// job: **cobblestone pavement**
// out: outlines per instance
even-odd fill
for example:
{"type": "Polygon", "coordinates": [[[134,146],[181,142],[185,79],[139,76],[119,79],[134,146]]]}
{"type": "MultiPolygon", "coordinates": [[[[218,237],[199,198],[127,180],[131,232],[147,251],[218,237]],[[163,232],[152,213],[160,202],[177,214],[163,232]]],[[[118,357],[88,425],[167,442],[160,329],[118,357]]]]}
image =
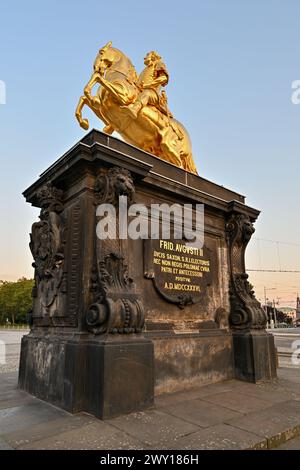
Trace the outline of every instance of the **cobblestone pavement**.
{"type": "Polygon", "coordinates": [[[292,369],[280,368],[278,372],[278,380],[273,383],[256,385],[235,380],[199,387],[188,391],[162,395],[156,398],[154,407],[148,410],[104,421],[99,420],[84,413],[72,415],[17,389],[17,375],[21,338],[28,330],[0,330],[0,347],[5,345],[6,363],[0,365],[0,449],[175,449],[222,449],[275,448],[279,450],[300,449],[300,367],[292,369]]]}
{"type": "Polygon", "coordinates": [[[17,371],[19,366],[20,347],[21,343],[21,339],[24,334],[28,334],[29,331],[24,329],[18,330],[0,329],[0,373],[4,372],[8,372],[17,371]]]}
{"type": "Polygon", "coordinates": [[[278,370],[278,380],[271,383],[257,385],[233,380],[195,388],[187,391],[163,395],[156,397],[155,405],[150,409],[103,421],[84,413],[73,415],[35,398],[17,389],[17,372],[0,374],[0,449],[157,449],[180,450],[229,449],[287,449],[298,448],[300,432],[300,369],[282,369],[278,370]]]}

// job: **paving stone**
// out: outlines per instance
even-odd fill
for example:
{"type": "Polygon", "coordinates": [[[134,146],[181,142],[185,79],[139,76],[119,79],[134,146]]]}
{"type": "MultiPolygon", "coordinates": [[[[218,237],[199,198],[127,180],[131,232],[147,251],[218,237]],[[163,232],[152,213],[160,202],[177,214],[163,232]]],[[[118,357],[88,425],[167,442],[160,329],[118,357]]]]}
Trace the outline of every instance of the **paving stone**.
{"type": "Polygon", "coordinates": [[[2,377],[3,374],[1,372],[0,377],[0,394],[2,391],[13,390],[17,390],[17,382],[13,381],[13,382],[9,380],[3,380],[2,377]]]}
{"type": "Polygon", "coordinates": [[[104,422],[85,414],[72,415],[37,399],[17,389],[17,373],[0,374],[0,449],[128,449],[148,448],[175,449],[242,449],[258,447],[297,446],[297,439],[291,439],[300,431],[300,371],[279,370],[279,379],[271,383],[255,384],[234,380],[208,385],[157,397],[154,409],[117,418],[104,422]]]}
{"type": "Polygon", "coordinates": [[[143,445],[139,440],[134,438],[103,421],[97,420],[97,422],[66,432],[58,433],[54,436],[37,441],[35,441],[29,444],[20,445],[17,449],[24,449],[47,450],[47,449],[56,450],[64,449],[69,450],[88,450],[95,449],[111,450],[124,449],[128,450],[135,449],[143,449],[143,445]]]}
{"type": "Polygon", "coordinates": [[[291,381],[291,382],[299,384],[300,387],[300,365],[299,367],[291,368],[278,368],[277,375],[278,375],[278,379],[282,380],[283,379],[291,381]]]}
{"type": "Polygon", "coordinates": [[[163,445],[173,440],[190,433],[197,431],[199,427],[186,421],[170,415],[159,410],[153,410],[151,411],[134,413],[107,421],[113,425],[134,437],[139,439],[148,446],[157,446],[158,444],[163,445]]]}
{"type": "Polygon", "coordinates": [[[0,410],[0,435],[9,433],[19,429],[23,429],[36,424],[49,421],[53,419],[56,419],[62,416],[68,415],[68,413],[36,399],[36,402],[10,408],[0,410]]]}
{"type": "Polygon", "coordinates": [[[248,387],[241,390],[241,393],[246,396],[248,395],[272,403],[279,403],[287,401],[287,400],[297,398],[297,394],[296,394],[289,390],[276,389],[263,387],[254,384],[250,387],[248,387]]]}
{"type": "Polygon", "coordinates": [[[1,452],[3,450],[13,450],[13,448],[6,442],[2,439],[0,437],[0,448],[1,452]]]}
{"type": "Polygon", "coordinates": [[[156,409],[159,409],[163,407],[168,406],[172,404],[180,403],[190,401],[199,398],[199,388],[195,388],[190,390],[178,392],[163,394],[155,397],[155,401],[154,405],[156,409]]]}
{"type": "Polygon", "coordinates": [[[203,397],[203,400],[214,403],[241,413],[247,413],[261,409],[268,407],[273,405],[268,401],[248,395],[244,395],[242,391],[240,391],[237,393],[233,393],[232,391],[228,391],[221,394],[212,394],[206,397],[203,397]]]}
{"type": "Polygon", "coordinates": [[[2,409],[14,407],[35,402],[37,400],[32,396],[30,395],[25,392],[18,390],[9,390],[5,391],[1,391],[0,396],[0,410],[2,409]]]}
{"type": "Polygon", "coordinates": [[[1,373],[0,378],[0,386],[2,382],[7,382],[13,384],[17,387],[18,377],[18,373],[16,372],[10,372],[6,373],[1,373]]]}
{"type": "Polygon", "coordinates": [[[84,426],[95,422],[99,422],[99,420],[89,415],[81,414],[77,415],[68,415],[61,418],[43,422],[26,428],[2,435],[2,438],[14,448],[17,448],[21,446],[32,444],[33,442],[43,440],[74,429],[79,429],[84,426]]]}
{"type": "MultiPolygon", "coordinates": [[[[7,383],[2,383],[0,386],[0,396],[2,396],[2,394],[11,393],[15,391],[17,391],[17,387],[13,387],[11,384],[7,383]]],[[[0,375],[1,377],[1,373],[0,375]]]]}
{"type": "Polygon", "coordinates": [[[295,381],[290,380],[292,379],[284,378],[285,377],[278,379],[278,389],[292,390],[300,395],[300,383],[298,383],[298,379],[297,376],[295,381]]]}
{"type": "Polygon", "coordinates": [[[297,417],[300,421],[300,401],[298,400],[290,400],[280,404],[276,407],[279,412],[285,414],[291,414],[292,417],[293,413],[296,419],[297,417]]]}
{"type": "Polygon", "coordinates": [[[228,381],[220,382],[216,383],[212,383],[208,385],[199,387],[198,389],[198,393],[197,398],[200,398],[208,396],[212,394],[218,394],[242,389],[245,385],[249,384],[242,381],[236,380],[230,380],[228,381]]]}
{"type": "Polygon", "coordinates": [[[256,434],[260,436],[268,439],[268,446],[272,448],[280,443],[300,434],[300,402],[291,401],[274,405],[258,412],[251,413],[244,416],[227,421],[230,425],[256,434]]]}
{"type": "Polygon", "coordinates": [[[181,438],[170,441],[167,448],[171,450],[242,450],[254,448],[257,449],[267,449],[267,440],[252,433],[235,428],[225,424],[218,424],[218,425],[207,428],[181,438]]]}
{"type": "Polygon", "coordinates": [[[166,407],[161,410],[172,415],[190,422],[197,425],[201,427],[207,427],[224,422],[224,421],[236,418],[243,416],[242,414],[224,407],[209,403],[199,399],[195,399],[195,400],[173,404],[172,406],[166,407]]]}
{"type": "Polygon", "coordinates": [[[295,399],[300,398],[300,385],[296,382],[294,383],[284,379],[280,379],[273,383],[260,384],[254,385],[258,388],[256,389],[261,391],[266,394],[267,400],[271,400],[271,397],[274,393],[274,397],[278,393],[280,397],[280,394],[287,399],[292,398],[290,399],[295,399]]]}
{"type": "Polygon", "coordinates": [[[230,381],[214,383],[213,384],[205,385],[188,390],[177,392],[160,395],[155,398],[155,404],[157,408],[162,407],[174,403],[192,400],[202,398],[208,396],[212,394],[220,394],[225,392],[229,392],[235,390],[240,390],[245,386],[245,382],[234,380],[230,380],[230,381]]]}

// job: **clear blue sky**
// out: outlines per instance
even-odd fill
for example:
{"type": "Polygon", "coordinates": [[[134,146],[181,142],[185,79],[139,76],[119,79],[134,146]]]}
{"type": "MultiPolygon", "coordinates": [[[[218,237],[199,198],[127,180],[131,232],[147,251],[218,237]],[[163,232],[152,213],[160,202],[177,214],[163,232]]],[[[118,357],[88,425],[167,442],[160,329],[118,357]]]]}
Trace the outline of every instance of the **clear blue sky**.
{"type": "MultiPolygon", "coordinates": [[[[0,2],[0,79],[7,84],[7,104],[0,106],[0,186],[1,190],[0,207],[1,220],[0,243],[0,279],[30,275],[31,256],[28,249],[28,232],[38,212],[25,203],[20,193],[45,169],[84,134],[74,118],[74,110],[83,88],[89,78],[97,51],[110,39],[131,58],[138,71],[142,70],[144,54],[154,48],[162,55],[171,76],[167,91],[170,107],[176,117],[185,124],[191,136],[196,161],[200,175],[246,194],[248,204],[263,210],[257,229],[257,237],[300,243],[299,202],[300,107],[291,103],[291,82],[300,78],[299,46],[300,42],[300,2],[296,0],[278,0],[250,1],[230,0],[156,1],[121,0],[107,1],[26,1],[0,2]]],[[[284,255],[284,262],[297,260],[300,269],[300,249],[296,247],[284,255]]],[[[263,265],[271,266],[276,252],[270,246],[264,253],[263,265]]],[[[258,252],[254,242],[248,256],[248,265],[257,265],[258,252]]],[[[300,291],[300,276],[295,275],[288,283],[300,291]]],[[[272,283],[278,280],[268,278],[257,285],[260,297],[263,283],[272,283]]],[[[102,124],[89,114],[91,126],[101,128],[102,124]]]]}

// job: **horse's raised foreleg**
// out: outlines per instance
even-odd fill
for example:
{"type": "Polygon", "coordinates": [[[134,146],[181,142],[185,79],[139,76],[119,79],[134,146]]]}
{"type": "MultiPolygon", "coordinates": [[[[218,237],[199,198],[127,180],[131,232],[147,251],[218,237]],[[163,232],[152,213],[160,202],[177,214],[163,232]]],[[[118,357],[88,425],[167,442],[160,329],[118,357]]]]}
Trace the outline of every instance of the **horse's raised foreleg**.
{"type": "Polygon", "coordinates": [[[94,85],[102,83],[100,81],[101,76],[98,72],[94,72],[90,80],[87,84],[84,89],[84,94],[91,102],[92,104],[93,100],[98,100],[98,98],[97,97],[93,97],[91,93],[92,89],[94,86],[94,85]]]}
{"type": "Polygon", "coordinates": [[[83,119],[82,116],[82,110],[85,104],[89,106],[89,101],[87,97],[85,96],[81,96],[78,103],[75,114],[80,126],[84,129],[87,130],[89,127],[89,123],[88,119],[83,119]]]}
{"type": "Polygon", "coordinates": [[[105,132],[109,134],[113,133],[114,129],[109,123],[105,117],[102,114],[100,110],[100,103],[98,98],[92,99],[92,103],[91,100],[86,95],[80,97],[76,110],[75,114],[78,121],[80,125],[83,129],[88,130],[89,126],[89,122],[88,119],[83,119],[82,116],[82,110],[85,104],[86,105],[103,121],[106,124],[103,130],[105,132]]]}
{"type": "MultiPolygon", "coordinates": [[[[94,85],[99,84],[99,77],[100,77],[99,73],[94,73],[88,83],[84,89],[84,95],[80,97],[76,110],[76,117],[81,127],[86,130],[89,128],[89,123],[88,119],[82,119],[82,108],[86,105],[106,124],[106,128],[109,124],[108,121],[105,119],[100,110],[101,103],[98,94],[96,96],[92,96],[91,92],[94,85]]],[[[114,130],[109,128],[105,131],[112,133],[114,130]]]]}

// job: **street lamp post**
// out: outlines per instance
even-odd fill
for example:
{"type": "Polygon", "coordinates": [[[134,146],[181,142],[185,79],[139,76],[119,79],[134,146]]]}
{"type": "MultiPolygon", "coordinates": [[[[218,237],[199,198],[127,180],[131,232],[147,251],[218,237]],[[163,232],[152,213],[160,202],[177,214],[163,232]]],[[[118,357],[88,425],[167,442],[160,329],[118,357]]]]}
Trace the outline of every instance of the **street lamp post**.
{"type": "MultiPolygon", "coordinates": [[[[265,311],[268,319],[268,317],[267,312],[268,314],[267,302],[268,298],[267,297],[267,291],[274,290],[276,290],[276,288],[266,288],[264,285],[264,295],[265,307],[265,311]]],[[[273,320],[271,317],[270,320],[270,326],[272,329],[273,322],[272,324],[273,320]]],[[[274,318],[275,321],[275,316],[273,311],[274,318]]]]}
{"type": "Polygon", "coordinates": [[[276,310],[275,301],[273,298],[273,309],[274,321],[274,325],[276,329],[277,327],[277,315],[276,310]]]}

